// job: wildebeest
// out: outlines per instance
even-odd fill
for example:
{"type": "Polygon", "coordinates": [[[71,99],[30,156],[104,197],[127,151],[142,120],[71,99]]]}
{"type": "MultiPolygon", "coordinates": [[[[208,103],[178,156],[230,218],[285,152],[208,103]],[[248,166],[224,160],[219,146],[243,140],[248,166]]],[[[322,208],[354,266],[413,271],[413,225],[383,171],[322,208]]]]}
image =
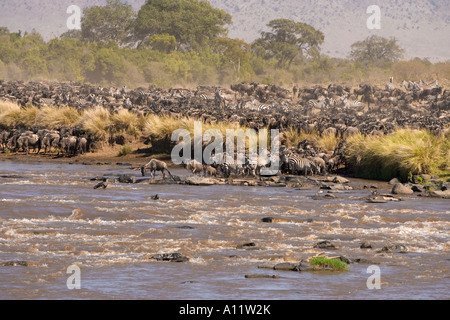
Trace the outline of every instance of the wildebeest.
{"type": "Polygon", "coordinates": [[[33,151],[35,151],[37,147],[37,153],[39,153],[41,148],[41,140],[38,135],[31,132],[25,132],[21,134],[17,140],[16,149],[19,150],[21,149],[28,154],[30,148],[33,148],[33,151]]]}
{"type": "Polygon", "coordinates": [[[185,164],[185,168],[190,171],[195,175],[196,174],[200,174],[200,175],[204,172],[204,168],[203,164],[195,160],[191,160],[191,161],[185,164]]]}
{"type": "Polygon", "coordinates": [[[213,167],[209,165],[208,166],[204,166],[204,176],[208,176],[209,175],[211,177],[217,177],[217,170],[213,167]]]}
{"type": "Polygon", "coordinates": [[[77,153],[84,154],[87,152],[87,146],[88,142],[86,138],[84,137],[79,137],[77,140],[76,147],[76,149],[75,147],[77,153]]]}
{"type": "Polygon", "coordinates": [[[141,170],[142,176],[145,176],[146,172],[150,170],[152,179],[154,179],[156,171],[161,171],[163,176],[163,179],[165,179],[165,171],[167,171],[172,179],[174,179],[171,173],[168,168],[167,164],[165,162],[155,159],[151,159],[146,165],[141,167],[141,170]]]}
{"type": "Polygon", "coordinates": [[[0,146],[3,152],[6,148],[7,147],[7,143],[10,136],[10,134],[9,132],[4,130],[5,131],[0,132],[0,146]]]}
{"type": "Polygon", "coordinates": [[[42,146],[44,149],[44,154],[48,153],[46,152],[48,151],[50,152],[52,147],[54,148],[58,146],[60,140],[60,136],[58,132],[57,131],[53,131],[46,134],[42,140],[42,146]]]}

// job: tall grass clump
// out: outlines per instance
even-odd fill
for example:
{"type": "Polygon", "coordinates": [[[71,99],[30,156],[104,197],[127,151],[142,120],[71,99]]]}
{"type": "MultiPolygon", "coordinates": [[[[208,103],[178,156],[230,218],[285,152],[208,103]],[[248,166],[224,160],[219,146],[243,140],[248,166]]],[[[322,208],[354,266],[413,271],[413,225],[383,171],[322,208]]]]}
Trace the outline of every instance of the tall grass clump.
{"type": "Polygon", "coordinates": [[[75,108],[67,106],[62,107],[50,106],[43,106],[39,111],[38,120],[40,125],[48,129],[52,130],[64,127],[74,127],[79,124],[81,119],[81,115],[75,108]]]}
{"type": "Polygon", "coordinates": [[[80,122],[83,129],[94,136],[101,141],[105,141],[110,135],[113,128],[113,124],[110,112],[103,107],[99,106],[84,111],[81,117],[80,122]]]}
{"type": "Polygon", "coordinates": [[[36,120],[39,110],[37,107],[33,106],[22,108],[18,105],[12,102],[6,101],[2,101],[0,104],[0,126],[7,129],[18,128],[30,128],[36,125],[36,120]]]}
{"type": "Polygon", "coordinates": [[[315,143],[319,147],[327,151],[334,151],[338,145],[340,141],[336,134],[332,133],[325,133],[320,135],[318,131],[306,132],[299,129],[290,127],[283,132],[283,141],[287,147],[297,147],[300,142],[307,140],[315,143]]]}
{"type": "Polygon", "coordinates": [[[438,175],[445,175],[449,173],[450,157],[450,141],[444,137],[439,137],[426,130],[404,129],[399,129],[391,134],[382,137],[355,135],[347,139],[344,154],[348,162],[352,167],[356,175],[364,178],[386,180],[396,177],[400,178],[405,181],[411,175],[425,174],[438,175]]]}
{"type": "Polygon", "coordinates": [[[186,125],[183,121],[183,119],[176,119],[168,115],[164,115],[160,116],[156,115],[149,115],[146,120],[143,129],[143,134],[155,140],[163,140],[170,141],[174,131],[180,129],[186,129],[186,125]]]}
{"type": "Polygon", "coordinates": [[[117,133],[124,133],[132,136],[136,138],[140,135],[140,123],[139,116],[135,113],[131,112],[127,109],[123,109],[118,111],[111,116],[111,123],[117,133]]]}

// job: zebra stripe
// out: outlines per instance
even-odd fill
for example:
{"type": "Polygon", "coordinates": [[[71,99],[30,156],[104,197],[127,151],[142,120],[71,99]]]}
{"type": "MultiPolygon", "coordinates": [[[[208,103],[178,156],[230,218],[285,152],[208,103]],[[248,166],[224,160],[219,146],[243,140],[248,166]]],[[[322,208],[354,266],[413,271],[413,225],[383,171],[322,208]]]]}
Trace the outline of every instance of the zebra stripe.
{"type": "Polygon", "coordinates": [[[358,107],[362,104],[361,103],[359,100],[354,100],[350,101],[347,99],[345,99],[344,102],[346,108],[349,108],[358,107]]]}
{"type": "Polygon", "coordinates": [[[51,106],[55,105],[55,100],[51,98],[41,98],[39,101],[40,105],[43,106],[51,106]]]}
{"type": "Polygon", "coordinates": [[[291,155],[287,155],[288,170],[289,170],[291,174],[297,174],[301,172],[304,172],[306,178],[308,171],[313,175],[314,175],[314,171],[318,171],[318,169],[316,165],[311,161],[305,158],[297,156],[291,155]]]}
{"type": "Polygon", "coordinates": [[[259,111],[267,110],[271,107],[270,106],[265,104],[262,104],[258,106],[257,109],[259,111]]]}

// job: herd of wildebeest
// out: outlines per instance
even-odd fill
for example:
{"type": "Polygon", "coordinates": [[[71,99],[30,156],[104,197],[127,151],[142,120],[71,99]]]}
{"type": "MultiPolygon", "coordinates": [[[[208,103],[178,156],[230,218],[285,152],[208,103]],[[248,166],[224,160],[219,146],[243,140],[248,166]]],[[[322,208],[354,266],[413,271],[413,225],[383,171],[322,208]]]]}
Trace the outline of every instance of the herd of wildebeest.
{"type": "MultiPolygon", "coordinates": [[[[287,89],[278,86],[253,83],[238,83],[226,88],[211,86],[199,86],[194,89],[177,88],[165,89],[152,87],[135,89],[108,87],[108,88],[72,82],[46,82],[0,81],[0,99],[14,102],[23,107],[33,105],[38,107],[49,106],[72,106],[80,111],[100,105],[113,113],[126,108],[140,116],[151,114],[171,116],[175,118],[190,117],[209,123],[227,122],[238,123],[242,126],[257,130],[262,128],[279,129],[282,135],[285,130],[293,128],[305,133],[328,134],[344,137],[359,133],[367,135],[382,135],[387,134],[400,127],[427,129],[437,135],[447,134],[449,130],[450,92],[439,86],[436,80],[431,83],[404,81],[396,85],[392,77],[383,88],[361,83],[356,89],[340,85],[301,87],[294,85],[287,89]]],[[[92,151],[98,141],[88,132],[79,127],[51,130],[35,127],[33,128],[0,128],[0,142],[2,151],[19,152],[56,153],[60,156],[69,156],[92,151]]],[[[298,146],[288,149],[282,148],[289,156],[307,159],[318,158],[325,162],[325,171],[331,171],[339,167],[344,161],[342,154],[342,143],[333,151],[323,150],[310,141],[302,141],[298,146]]]]}

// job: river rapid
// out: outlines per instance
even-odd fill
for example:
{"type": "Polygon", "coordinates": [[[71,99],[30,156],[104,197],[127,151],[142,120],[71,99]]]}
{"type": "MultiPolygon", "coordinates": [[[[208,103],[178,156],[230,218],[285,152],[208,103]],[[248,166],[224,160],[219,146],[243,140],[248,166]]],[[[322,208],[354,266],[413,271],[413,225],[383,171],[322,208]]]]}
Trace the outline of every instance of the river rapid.
{"type": "MultiPolygon", "coordinates": [[[[100,165],[60,164],[34,161],[16,162],[0,161],[0,299],[106,299],[217,300],[226,299],[281,300],[318,299],[450,299],[450,218],[450,200],[411,196],[399,202],[368,203],[362,199],[370,195],[371,190],[356,188],[335,193],[336,198],[317,198],[316,189],[302,190],[298,188],[219,185],[207,186],[167,185],[142,183],[130,184],[111,183],[106,189],[92,189],[97,184],[91,178],[102,175],[141,174],[126,165],[100,165]],[[329,256],[344,256],[351,259],[362,259],[360,263],[351,263],[347,272],[297,272],[257,268],[265,262],[293,262],[313,256],[321,252],[329,256]],[[186,262],[160,262],[150,258],[158,253],[180,253],[190,259],[186,262]],[[380,289],[368,289],[367,280],[373,275],[368,270],[372,266],[379,267],[380,289]],[[74,274],[67,269],[75,264],[79,269],[80,289],[69,289],[68,279],[74,274]],[[380,252],[383,246],[401,244],[407,247],[407,253],[380,252]],[[325,240],[332,242],[337,250],[314,248],[315,244],[325,240]],[[277,278],[245,278],[248,274],[273,276],[277,278]],[[361,242],[370,242],[372,249],[360,249],[361,242]],[[26,261],[26,266],[7,264],[12,261],[26,261]],[[263,217],[273,217],[272,223],[261,222],[263,217]],[[160,200],[151,199],[158,193],[160,200]],[[249,243],[253,246],[240,246],[249,243]]],[[[187,175],[187,171],[175,169],[172,174],[187,175]]]]}

